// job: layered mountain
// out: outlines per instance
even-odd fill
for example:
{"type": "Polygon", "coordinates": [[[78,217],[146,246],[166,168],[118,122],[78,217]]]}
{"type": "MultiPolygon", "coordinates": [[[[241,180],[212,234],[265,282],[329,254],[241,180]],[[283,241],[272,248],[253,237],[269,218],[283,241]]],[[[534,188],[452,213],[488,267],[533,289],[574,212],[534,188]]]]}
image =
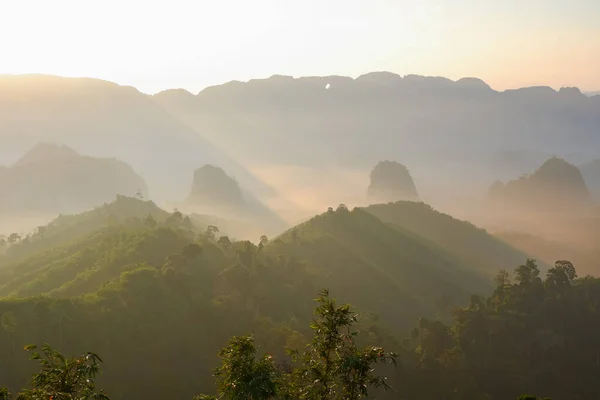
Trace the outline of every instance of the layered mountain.
{"type": "Polygon", "coordinates": [[[393,202],[403,200],[418,201],[419,198],[415,184],[408,169],[402,164],[392,161],[380,161],[370,173],[370,181],[368,189],[368,194],[371,200],[382,203],[387,202],[393,202]]]}
{"type": "Polygon", "coordinates": [[[113,200],[117,194],[131,196],[137,195],[148,196],[148,190],[145,182],[130,165],[113,158],[98,158],[81,155],[69,147],[48,143],[42,143],[35,146],[12,166],[3,168],[0,174],[0,215],[15,217],[21,215],[56,215],[60,213],[79,212],[113,200]]]}
{"type": "Polygon", "coordinates": [[[200,163],[217,163],[235,172],[236,176],[260,195],[273,192],[244,168],[202,137],[202,132],[194,130],[168,112],[146,95],[133,88],[95,79],[80,79],[38,75],[16,75],[12,76],[0,76],[0,164],[12,164],[20,155],[40,141],[60,143],[68,146],[81,153],[96,157],[114,157],[127,163],[145,178],[155,199],[162,200],[183,197],[188,185],[187,174],[200,163]]]}
{"type": "Polygon", "coordinates": [[[242,188],[236,179],[228,175],[222,168],[212,165],[205,165],[194,172],[191,192],[184,204],[186,210],[223,217],[232,222],[236,220],[247,227],[255,226],[254,232],[261,234],[277,234],[288,228],[286,223],[274,212],[261,202],[249,191],[242,188]]]}
{"type": "Polygon", "coordinates": [[[531,169],[531,160],[540,163],[554,153],[575,161],[599,157],[600,142],[596,127],[600,124],[599,104],[594,97],[586,97],[577,88],[566,88],[556,91],[547,87],[533,87],[497,92],[480,79],[470,78],[453,81],[444,78],[409,75],[403,77],[387,72],[375,72],[355,78],[336,76],[294,78],[280,75],[243,82],[236,81],[208,88],[195,95],[181,91],[168,91],[152,96],[155,101],[193,127],[200,129],[217,145],[247,165],[285,164],[326,166],[332,164],[365,168],[383,159],[400,159],[429,181],[436,182],[456,181],[485,183],[494,178],[505,179],[531,169]],[[516,150],[524,154],[516,161],[503,155],[516,150]],[[495,173],[500,167],[504,170],[501,177],[495,173]]]}
{"type": "Polygon", "coordinates": [[[578,214],[583,211],[588,210],[591,204],[591,195],[580,170],[575,166],[560,158],[554,157],[549,159],[530,175],[526,175],[506,183],[497,182],[490,188],[489,195],[490,204],[499,212],[508,214],[523,213],[557,213],[578,214]]]}

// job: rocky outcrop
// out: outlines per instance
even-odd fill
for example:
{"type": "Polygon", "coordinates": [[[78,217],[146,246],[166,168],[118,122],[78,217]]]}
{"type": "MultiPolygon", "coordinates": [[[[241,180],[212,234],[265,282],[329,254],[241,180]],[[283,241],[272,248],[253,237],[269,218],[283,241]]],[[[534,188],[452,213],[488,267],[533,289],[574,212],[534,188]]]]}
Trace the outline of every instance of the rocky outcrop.
{"type": "Polygon", "coordinates": [[[490,204],[507,212],[525,212],[529,213],[548,212],[561,212],[578,211],[590,205],[591,201],[591,195],[580,170],[575,166],[555,156],[546,161],[533,173],[505,183],[497,182],[492,185],[488,194],[490,204]]]}
{"type": "Polygon", "coordinates": [[[249,192],[243,189],[235,179],[227,174],[222,168],[212,165],[205,165],[195,171],[190,194],[182,206],[188,211],[227,219],[256,227],[261,233],[277,234],[288,228],[287,224],[274,212],[249,192]]]}
{"type": "Polygon", "coordinates": [[[371,199],[380,202],[392,202],[401,200],[418,201],[419,198],[415,184],[406,166],[394,161],[381,161],[375,167],[370,174],[370,183],[368,189],[368,194],[371,199]]]}
{"type": "Polygon", "coordinates": [[[187,202],[191,204],[195,204],[212,207],[216,207],[229,210],[238,210],[245,207],[246,203],[238,182],[233,178],[227,175],[222,168],[211,165],[205,165],[194,172],[192,187],[190,195],[187,202]]]}

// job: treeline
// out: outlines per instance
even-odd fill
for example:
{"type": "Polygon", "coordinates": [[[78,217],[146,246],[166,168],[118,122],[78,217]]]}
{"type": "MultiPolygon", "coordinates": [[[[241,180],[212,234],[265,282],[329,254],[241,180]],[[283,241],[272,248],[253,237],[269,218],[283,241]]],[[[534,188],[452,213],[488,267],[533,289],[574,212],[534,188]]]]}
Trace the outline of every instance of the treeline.
{"type": "MultiPolygon", "coordinates": [[[[357,315],[348,304],[339,306],[329,296],[328,291],[323,291],[318,298],[313,321],[310,326],[313,332],[313,338],[303,351],[288,349],[292,363],[277,362],[271,354],[257,355],[257,349],[253,336],[232,337],[227,346],[218,352],[222,364],[214,372],[217,384],[217,396],[203,394],[195,396],[193,400],[213,400],[220,399],[243,400],[295,399],[322,400],[357,400],[368,397],[370,391],[379,389],[390,390],[387,378],[376,374],[374,367],[380,364],[396,364],[397,355],[375,346],[358,347],[355,341],[360,332],[353,329],[357,321],[357,315]]],[[[100,371],[101,358],[93,353],[86,353],[78,357],[67,358],[45,343],[40,354],[33,345],[27,346],[26,350],[32,352],[32,359],[37,360],[42,370],[32,376],[30,389],[24,389],[16,396],[17,400],[58,399],[95,399],[110,400],[103,390],[97,390],[95,380],[100,371]]],[[[0,388],[0,400],[12,399],[10,390],[0,388]]],[[[537,400],[537,396],[521,395],[518,400],[537,400]]]]}

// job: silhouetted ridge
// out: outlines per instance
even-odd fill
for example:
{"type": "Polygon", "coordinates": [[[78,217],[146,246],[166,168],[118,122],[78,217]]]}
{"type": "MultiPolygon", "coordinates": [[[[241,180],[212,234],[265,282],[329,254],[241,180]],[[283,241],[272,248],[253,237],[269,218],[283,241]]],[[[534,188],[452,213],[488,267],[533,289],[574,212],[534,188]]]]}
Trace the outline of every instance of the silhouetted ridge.
{"type": "Polygon", "coordinates": [[[195,171],[191,191],[188,202],[213,204],[228,207],[242,207],[245,203],[242,192],[236,180],[226,174],[222,168],[211,165],[205,165],[195,171]]]}
{"type": "Polygon", "coordinates": [[[0,214],[20,215],[18,213],[45,214],[53,214],[79,212],[111,200],[118,194],[130,196],[148,196],[148,190],[145,182],[128,164],[112,158],[98,158],[81,155],[69,147],[48,143],[43,143],[36,146],[26,154],[11,168],[5,168],[0,181],[0,214]]]}
{"type": "Polygon", "coordinates": [[[262,233],[272,234],[281,232],[289,226],[275,213],[258,199],[249,191],[241,187],[235,179],[227,174],[222,168],[212,165],[205,165],[195,171],[190,194],[184,203],[184,207],[191,212],[211,215],[229,220],[233,219],[240,226],[252,225],[262,233]]]}
{"type": "Polygon", "coordinates": [[[526,175],[516,180],[510,181],[504,185],[498,182],[491,187],[489,192],[490,200],[495,206],[499,206],[509,212],[514,211],[542,212],[575,211],[581,211],[581,207],[590,206],[590,193],[580,170],[575,166],[558,157],[552,157],[541,165],[532,175],[526,175]]]}
{"type": "Polygon", "coordinates": [[[419,199],[416,187],[408,169],[403,165],[394,161],[381,161],[375,167],[370,174],[370,183],[368,189],[368,193],[371,198],[380,202],[386,202],[402,200],[407,200],[416,201],[419,199]]]}
{"type": "Polygon", "coordinates": [[[29,151],[15,163],[14,167],[23,167],[32,164],[45,163],[76,158],[81,156],[76,151],[66,146],[45,142],[41,142],[29,151]]]}

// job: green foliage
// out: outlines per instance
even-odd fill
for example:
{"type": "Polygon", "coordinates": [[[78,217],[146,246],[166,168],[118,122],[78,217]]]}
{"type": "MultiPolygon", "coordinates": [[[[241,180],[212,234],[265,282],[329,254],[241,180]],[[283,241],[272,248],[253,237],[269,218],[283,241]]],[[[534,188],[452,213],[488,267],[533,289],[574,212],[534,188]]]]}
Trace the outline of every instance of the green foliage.
{"type": "MultiPolygon", "coordinates": [[[[464,400],[514,398],[525,392],[545,393],[554,398],[600,398],[600,386],[597,381],[600,340],[599,314],[600,281],[591,277],[578,278],[573,264],[561,260],[548,270],[529,259],[513,273],[499,272],[495,289],[459,257],[443,247],[441,239],[389,225],[362,209],[333,209],[275,238],[254,236],[257,242],[233,240],[217,231],[186,216],[164,212],[152,213],[148,202],[126,198],[107,205],[112,213],[59,217],[66,225],[50,226],[7,248],[23,252],[0,258],[0,302],[0,382],[15,394],[33,372],[27,359],[18,349],[29,343],[55,343],[68,354],[79,354],[84,349],[95,349],[107,361],[100,381],[114,399],[186,398],[216,389],[209,373],[217,365],[230,365],[220,372],[216,383],[262,376],[241,386],[245,394],[228,392],[227,396],[268,396],[273,388],[276,399],[326,395],[348,398],[364,396],[365,386],[379,398],[404,398],[464,400]],[[362,318],[357,326],[351,308],[337,305],[323,293],[311,329],[301,322],[311,318],[314,304],[310,300],[317,287],[328,287],[362,310],[362,318]],[[370,342],[398,350],[401,368],[393,369],[379,347],[369,347],[370,342]],[[235,337],[234,351],[217,353],[226,337],[235,337]],[[397,392],[376,390],[389,383],[397,392]],[[291,358],[283,349],[300,349],[291,358]],[[253,337],[240,337],[240,332],[253,332],[253,337]],[[377,380],[385,374],[389,381],[377,380]]],[[[499,247],[485,247],[482,242],[474,241],[472,255],[486,253],[490,265],[515,266],[495,259],[499,247]]],[[[455,221],[450,221],[439,235],[452,235],[455,221]]],[[[460,251],[468,256],[468,245],[460,251]]]]}
{"type": "MultiPolygon", "coordinates": [[[[359,333],[350,329],[357,321],[356,316],[349,305],[337,306],[334,300],[330,299],[328,292],[323,290],[317,300],[318,306],[315,310],[315,318],[310,326],[313,331],[313,339],[302,354],[297,349],[289,351],[295,366],[278,370],[272,356],[266,354],[257,360],[254,338],[250,336],[232,338],[227,347],[218,352],[223,364],[214,372],[218,383],[218,398],[235,400],[250,399],[256,400],[280,398],[285,399],[333,399],[356,400],[367,397],[369,388],[389,388],[385,378],[373,374],[375,364],[383,363],[396,363],[396,354],[386,352],[380,347],[369,346],[361,349],[356,346],[355,337],[359,333]]],[[[206,395],[196,396],[196,400],[207,400],[216,398],[206,395]]]]}
{"type": "MultiPolygon", "coordinates": [[[[253,336],[231,337],[228,346],[219,351],[218,355],[222,361],[222,365],[216,369],[214,374],[217,378],[217,386],[220,398],[235,400],[256,400],[273,398],[276,394],[277,388],[278,373],[272,356],[265,355],[256,360],[256,350],[253,336]]],[[[196,400],[207,400],[213,397],[205,395],[196,396],[196,400]]]]}
{"type": "MultiPolygon", "coordinates": [[[[27,345],[24,349],[32,353],[31,359],[38,361],[41,369],[31,380],[31,389],[24,389],[17,395],[17,400],[110,400],[101,390],[97,392],[94,380],[99,374],[102,361],[95,353],[86,353],[78,357],[67,358],[47,344],[43,344],[41,353],[35,351],[38,347],[34,345],[27,345]]],[[[7,389],[0,389],[0,400],[8,400],[12,397],[7,389]]]]}

